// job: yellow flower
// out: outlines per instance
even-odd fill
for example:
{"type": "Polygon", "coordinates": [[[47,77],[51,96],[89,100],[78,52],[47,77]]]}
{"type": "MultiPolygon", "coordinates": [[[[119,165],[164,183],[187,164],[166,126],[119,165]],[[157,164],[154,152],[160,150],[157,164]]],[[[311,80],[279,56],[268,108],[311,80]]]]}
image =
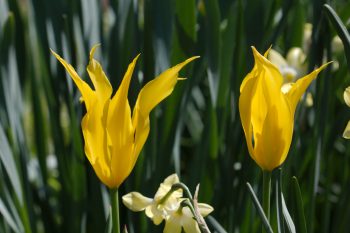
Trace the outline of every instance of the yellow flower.
{"type": "MultiPolygon", "coordinates": [[[[180,202],[184,201],[182,188],[172,192],[169,196],[168,194],[173,184],[179,183],[178,175],[174,174],[166,178],[157,191],[153,199],[148,198],[137,192],[132,192],[125,195],[122,198],[124,205],[131,210],[137,212],[145,210],[146,216],[152,219],[152,220],[155,225],[159,225],[164,219],[166,222],[163,233],[181,233],[181,229],[184,228],[185,232],[190,233],[200,232],[198,225],[194,218],[193,214],[187,206],[182,207],[180,202]]],[[[213,207],[203,203],[198,203],[199,212],[204,217],[213,211],[213,207]]]]}
{"type": "Polygon", "coordinates": [[[255,161],[263,170],[270,171],[279,166],[285,161],[291,143],[294,124],[294,116],[297,104],[299,100],[310,84],[317,76],[319,72],[325,68],[328,64],[324,65],[290,85],[290,90],[284,93],[281,89],[283,82],[283,78],[278,68],[266,59],[269,51],[267,51],[263,57],[253,46],[252,48],[255,60],[255,64],[251,72],[246,76],[241,85],[240,89],[239,108],[241,120],[244,131],[249,152],[251,156],[255,161]]]}
{"type": "Polygon", "coordinates": [[[170,190],[173,184],[179,183],[179,179],[177,175],[173,174],[166,178],[163,183],[160,184],[160,186],[153,199],[148,198],[137,192],[132,192],[125,195],[122,198],[123,204],[131,210],[136,212],[145,210],[145,215],[152,219],[155,225],[159,225],[162,221],[168,217],[170,213],[176,210],[181,206],[179,200],[183,194],[182,189],[175,190],[166,200],[162,200],[170,190]]]}
{"type": "MultiPolygon", "coordinates": [[[[346,88],[343,95],[345,103],[346,103],[346,105],[350,107],[350,86],[346,88]]],[[[346,139],[350,139],[350,120],[347,124],[347,125],[343,133],[343,137],[346,139]]]]}
{"type": "MultiPolygon", "coordinates": [[[[185,207],[181,208],[181,207],[176,211],[172,212],[166,220],[166,222],[165,227],[163,232],[166,233],[181,233],[183,228],[185,233],[199,233],[201,232],[199,228],[198,224],[194,219],[193,215],[189,208],[190,207],[185,207]]],[[[202,203],[198,203],[198,207],[200,214],[204,217],[211,213],[214,209],[209,205],[202,203]]]]}
{"type": "Polygon", "coordinates": [[[131,172],[137,160],[139,154],[148,136],[150,128],[149,123],[149,115],[151,110],[164,99],[171,94],[178,79],[178,72],[187,64],[198,57],[193,57],[165,71],[156,78],[145,85],[142,89],[139,94],[132,113],[127,98],[130,81],[138,56],[130,64],[126,72],[119,88],[113,97],[111,97],[113,91],[111,85],[98,61],[93,58],[96,46],[91,49],[89,63],[87,67],[87,71],[95,89],[93,89],[79,77],[74,68],[57,54],[52,51],[56,58],[60,61],[72,78],[81,93],[87,112],[82,120],[81,125],[85,142],[85,153],[94,170],[101,181],[110,188],[118,188],[131,172]]]}

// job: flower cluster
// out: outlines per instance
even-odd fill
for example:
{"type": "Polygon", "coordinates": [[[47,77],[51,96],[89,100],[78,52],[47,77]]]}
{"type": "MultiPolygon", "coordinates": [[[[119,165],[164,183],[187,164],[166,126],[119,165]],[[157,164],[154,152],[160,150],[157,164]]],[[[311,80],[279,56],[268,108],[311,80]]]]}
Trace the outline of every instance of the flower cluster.
{"type": "MultiPolygon", "coordinates": [[[[189,199],[184,197],[183,196],[183,189],[172,189],[173,185],[179,183],[178,175],[174,174],[166,178],[163,183],[161,183],[153,199],[144,196],[137,192],[132,192],[125,195],[122,198],[124,205],[133,211],[145,211],[146,216],[153,220],[153,224],[159,225],[165,219],[165,227],[163,232],[168,233],[181,233],[183,227],[185,232],[191,233],[200,232],[198,224],[194,219],[194,216],[190,208],[183,204],[189,199]]],[[[199,211],[202,216],[206,216],[213,211],[213,208],[209,205],[203,203],[199,203],[198,206],[199,211]]]]}

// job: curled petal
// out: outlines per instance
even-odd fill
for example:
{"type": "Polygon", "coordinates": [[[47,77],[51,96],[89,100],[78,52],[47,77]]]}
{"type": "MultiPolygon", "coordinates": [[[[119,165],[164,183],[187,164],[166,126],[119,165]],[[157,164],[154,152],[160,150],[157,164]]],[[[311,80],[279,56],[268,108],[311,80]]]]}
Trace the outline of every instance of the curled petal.
{"type": "Polygon", "coordinates": [[[111,85],[102,68],[99,62],[94,59],[93,57],[96,49],[99,45],[95,45],[91,50],[90,55],[90,59],[89,63],[87,67],[87,71],[93,84],[94,85],[97,97],[101,101],[105,102],[108,98],[109,100],[112,93],[112,89],[111,85]]]}
{"type": "Polygon", "coordinates": [[[213,207],[207,204],[203,203],[198,203],[198,206],[200,214],[204,217],[210,214],[214,209],[213,207]]]}
{"type": "Polygon", "coordinates": [[[132,120],[135,131],[135,157],[137,158],[148,136],[149,132],[149,114],[152,109],[164,99],[171,94],[178,79],[178,73],[185,65],[199,57],[192,57],[177,65],[167,70],[161,74],[156,78],[145,85],[141,90],[136,101],[135,106],[133,112],[132,120]]]}
{"type": "Polygon", "coordinates": [[[143,211],[147,206],[151,205],[153,200],[150,198],[148,198],[137,192],[132,192],[127,194],[122,197],[122,200],[125,206],[129,208],[130,210],[135,211],[143,211]]]}
{"type": "Polygon", "coordinates": [[[65,68],[77,86],[79,90],[82,95],[83,99],[85,102],[87,110],[89,110],[92,103],[93,102],[95,101],[95,95],[94,91],[90,88],[88,84],[82,80],[76,72],[74,68],[56,53],[52,50],[51,51],[51,52],[60,62],[65,68]]]}

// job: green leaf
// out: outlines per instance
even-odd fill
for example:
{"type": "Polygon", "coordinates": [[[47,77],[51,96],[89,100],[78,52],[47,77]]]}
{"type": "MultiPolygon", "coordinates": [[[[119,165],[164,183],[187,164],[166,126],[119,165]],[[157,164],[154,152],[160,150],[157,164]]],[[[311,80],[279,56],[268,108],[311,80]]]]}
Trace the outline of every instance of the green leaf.
{"type": "Polygon", "coordinates": [[[284,218],[286,221],[289,232],[294,233],[296,233],[296,231],[294,223],[290,215],[286,205],[285,202],[284,198],[282,193],[281,192],[282,206],[282,207],[284,218]]]}
{"type": "Polygon", "coordinates": [[[19,173],[16,166],[13,154],[1,124],[0,125],[0,149],[1,147],[0,154],[0,160],[2,163],[7,173],[10,180],[12,186],[15,192],[17,198],[20,202],[21,205],[23,205],[23,197],[22,188],[19,176],[19,173]]]}
{"type": "Polygon", "coordinates": [[[107,218],[105,231],[103,232],[107,233],[111,233],[112,231],[112,215],[111,211],[112,213],[110,206],[109,209],[108,213],[109,213],[107,218]]]}
{"type": "Polygon", "coordinates": [[[292,189],[296,207],[296,210],[294,214],[296,214],[296,220],[295,218],[297,232],[303,233],[307,233],[306,222],[304,212],[302,197],[298,181],[296,177],[294,176],[292,179],[292,184],[293,188],[292,189]]]}
{"type": "Polygon", "coordinates": [[[205,0],[205,8],[206,18],[205,16],[206,24],[206,40],[207,38],[206,45],[206,58],[208,62],[208,67],[207,71],[208,75],[209,85],[211,100],[215,109],[216,105],[218,92],[220,73],[219,66],[220,68],[220,12],[219,8],[218,1],[214,0],[205,0]]]}
{"type": "Polygon", "coordinates": [[[260,203],[257,197],[256,196],[254,191],[250,184],[247,182],[246,184],[248,188],[249,193],[253,202],[260,217],[262,221],[263,225],[265,229],[268,233],[273,233],[273,231],[268,220],[260,203]]]}
{"type": "Polygon", "coordinates": [[[344,48],[348,66],[349,72],[350,70],[350,36],[345,26],[337,14],[332,8],[332,7],[327,4],[324,4],[323,6],[328,17],[328,18],[335,28],[338,34],[344,45],[344,48]]]}
{"type": "Polygon", "coordinates": [[[21,228],[16,224],[14,219],[12,217],[1,198],[0,199],[0,212],[3,217],[8,224],[11,228],[11,229],[17,233],[23,232],[23,227],[21,228]]]}
{"type": "Polygon", "coordinates": [[[221,225],[213,216],[210,215],[206,217],[207,221],[209,226],[215,230],[215,232],[220,233],[227,233],[227,232],[221,225]]]}
{"type": "Polygon", "coordinates": [[[6,61],[8,60],[3,61],[2,59],[6,59],[7,57],[3,55],[7,53],[8,52],[6,52],[14,42],[15,26],[15,21],[14,14],[11,12],[9,12],[7,18],[5,22],[1,33],[0,34],[1,35],[0,40],[0,54],[2,54],[2,56],[0,56],[0,64],[6,61]]]}

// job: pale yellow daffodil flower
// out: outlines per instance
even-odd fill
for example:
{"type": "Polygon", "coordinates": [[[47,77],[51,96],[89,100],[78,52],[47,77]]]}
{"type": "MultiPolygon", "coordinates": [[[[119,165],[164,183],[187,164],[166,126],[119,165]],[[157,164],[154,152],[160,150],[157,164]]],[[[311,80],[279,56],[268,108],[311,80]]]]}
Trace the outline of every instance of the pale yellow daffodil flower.
{"type": "Polygon", "coordinates": [[[65,68],[71,77],[81,93],[87,111],[81,123],[85,144],[85,153],[95,172],[101,181],[110,188],[118,188],[129,175],[134,167],[140,152],[148,136],[150,128],[149,115],[152,109],[164,99],[171,94],[178,79],[178,72],[187,64],[198,57],[193,57],[165,71],[156,78],[148,83],[141,89],[132,112],[130,108],[127,96],[131,78],[135,67],[138,56],[131,62],[115,95],[111,98],[113,89],[99,62],[93,58],[97,45],[91,49],[87,71],[93,84],[94,89],[81,79],[72,66],[54,52],[52,52],[65,68]]]}
{"type": "MultiPolygon", "coordinates": [[[[131,210],[136,212],[145,211],[146,216],[152,219],[152,220],[155,225],[159,225],[165,219],[165,227],[163,231],[165,233],[181,233],[182,227],[186,233],[200,233],[198,224],[194,219],[193,215],[188,206],[182,206],[181,202],[185,200],[182,189],[175,190],[169,195],[168,193],[171,189],[172,185],[179,183],[178,175],[174,174],[166,178],[157,191],[153,199],[144,196],[137,192],[132,192],[125,195],[122,198],[124,205],[131,210]]],[[[198,203],[198,207],[200,214],[204,217],[211,213],[213,210],[212,206],[202,203],[198,203]]]]}
{"type": "Polygon", "coordinates": [[[154,224],[158,225],[165,219],[169,216],[170,213],[178,209],[180,205],[179,198],[181,198],[183,194],[182,188],[175,191],[165,200],[162,200],[165,196],[170,190],[173,184],[179,183],[179,179],[177,175],[173,174],[166,178],[163,183],[161,183],[153,199],[148,198],[137,192],[132,192],[125,195],[122,198],[123,204],[131,210],[137,212],[145,210],[145,213],[147,217],[151,218],[154,224]]]}
{"type": "Polygon", "coordinates": [[[281,73],[278,68],[267,59],[268,50],[263,57],[254,47],[252,49],[254,54],[255,64],[251,72],[245,78],[242,83],[240,88],[239,107],[240,116],[245,135],[249,153],[258,165],[265,171],[271,171],[282,164],[285,160],[291,144],[293,132],[295,111],[299,100],[310,84],[317,76],[319,72],[326,67],[328,63],[315,70],[309,74],[299,79],[294,83],[291,84],[288,93],[281,90],[283,83],[283,78],[281,73]]]}
{"type": "MultiPolygon", "coordinates": [[[[346,105],[350,107],[350,86],[346,88],[343,94],[344,100],[346,104],[346,105]]],[[[346,139],[350,139],[350,120],[347,124],[347,125],[343,133],[343,137],[346,139]]]]}

